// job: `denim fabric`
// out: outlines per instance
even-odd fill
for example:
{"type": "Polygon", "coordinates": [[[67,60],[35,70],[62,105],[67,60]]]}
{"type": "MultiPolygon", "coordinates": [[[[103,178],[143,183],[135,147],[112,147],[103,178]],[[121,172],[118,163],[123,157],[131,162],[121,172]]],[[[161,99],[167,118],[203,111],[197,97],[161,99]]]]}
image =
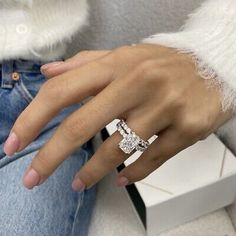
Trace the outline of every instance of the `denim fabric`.
{"type": "Polygon", "coordinates": [[[3,151],[3,145],[8,135],[11,128],[19,114],[25,109],[35,96],[46,79],[40,72],[41,63],[37,62],[20,60],[14,61],[6,61],[1,64],[0,73],[0,174],[0,236],[86,236],[88,231],[89,223],[96,196],[96,186],[93,187],[81,193],[74,192],[71,187],[71,183],[75,174],[90,157],[93,152],[92,146],[90,142],[77,149],[54,173],[42,186],[37,187],[30,191],[26,189],[22,186],[22,177],[27,167],[37,152],[53,133],[60,123],[72,112],[80,108],[82,104],[80,103],[65,109],[44,128],[38,138],[34,141],[24,150],[11,157],[6,156],[3,151]],[[12,79],[12,72],[18,72],[20,76],[18,81],[12,79]]]}

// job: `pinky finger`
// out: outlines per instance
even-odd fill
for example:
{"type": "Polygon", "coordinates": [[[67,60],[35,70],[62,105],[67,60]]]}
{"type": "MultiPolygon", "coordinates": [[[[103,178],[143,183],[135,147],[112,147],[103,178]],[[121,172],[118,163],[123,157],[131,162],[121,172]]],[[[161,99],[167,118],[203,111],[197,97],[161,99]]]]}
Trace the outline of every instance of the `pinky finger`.
{"type": "Polygon", "coordinates": [[[179,136],[175,130],[168,129],[158,136],[158,137],[138,159],[134,162],[125,168],[118,174],[117,181],[117,185],[121,187],[141,180],[145,178],[150,174],[157,169],[169,159],[187,147],[188,145],[184,140],[179,138],[179,136]]]}

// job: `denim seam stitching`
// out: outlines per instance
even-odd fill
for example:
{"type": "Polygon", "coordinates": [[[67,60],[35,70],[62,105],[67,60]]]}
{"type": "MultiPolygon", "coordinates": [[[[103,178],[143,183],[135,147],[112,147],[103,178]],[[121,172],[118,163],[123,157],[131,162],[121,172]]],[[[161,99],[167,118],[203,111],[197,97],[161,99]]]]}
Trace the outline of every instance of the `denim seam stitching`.
{"type": "Polygon", "coordinates": [[[75,227],[79,226],[76,224],[76,218],[78,214],[83,203],[84,195],[84,191],[81,193],[80,194],[81,196],[78,201],[77,209],[76,209],[74,221],[72,227],[71,236],[73,236],[75,231],[75,227]]]}
{"type": "Polygon", "coordinates": [[[27,103],[30,103],[31,101],[30,97],[28,97],[23,91],[22,93],[21,87],[22,89],[21,85],[20,88],[16,86],[15,87],[16,90],[20,95],[21,96],[25,99],[27,103]]]}
{"type": "Polygon", "coordinates": [[[23,89],[27,96],[29,96],[29,97],[31,100],[31,102],[34,98],[33,97],[28,90],[23,82],[23,80],[21,79],[19,84],[23,89]]]}
{"type": "Polygon", "coordinates": [[[4,88],[8,89],[12,89],[13,87],[11,83],[6,83],[2,84],[1,88],[3,88],[4,90],[4,88]]]}
{"type": "Polygon", "coordinates": [[[17,83],[17,85],[22,89],[19,89],[16,85],[16,88],[20,93],[27,101],[28,102],[30,103],[34,98],[33,97],[28,90],[24,84],[22,79],[20,75],[20,79],[17,83]]]}
{"type": "MultiPolygon", "coordinates": [[[[75,216],[72,228],[71,235],[72,236],[74,235],[75,229],[75,224],[76,218],[78,215],[80,209],[83,203],[84,197],[84,192],[87,190],[84,190],[81,194],[80,192],[81,196],[79,199],[77,207],[75,214],[75,216]]],[[[84,161],[81,167],[83,167],[83,166],[88,160],[88,155],[86,151],[82,149],[81,149],[84,155],[84,161]]]]}

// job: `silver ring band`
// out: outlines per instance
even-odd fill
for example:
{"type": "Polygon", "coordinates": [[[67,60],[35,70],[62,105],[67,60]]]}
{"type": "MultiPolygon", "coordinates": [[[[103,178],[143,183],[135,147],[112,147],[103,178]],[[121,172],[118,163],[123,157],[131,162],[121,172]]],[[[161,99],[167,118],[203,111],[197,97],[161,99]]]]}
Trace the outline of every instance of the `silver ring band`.
{"type": "Polygon", "coordinates": [[[143,152],[147,149],[150,144],[149,142],[144,140],[138,136],[135,132],[130,129],[124,120],[120,120],[117,124],[117,131],[121,134],[123,138],[119,144],[119,147],[124,153],[129,154],[134,150],[143,152]]]}

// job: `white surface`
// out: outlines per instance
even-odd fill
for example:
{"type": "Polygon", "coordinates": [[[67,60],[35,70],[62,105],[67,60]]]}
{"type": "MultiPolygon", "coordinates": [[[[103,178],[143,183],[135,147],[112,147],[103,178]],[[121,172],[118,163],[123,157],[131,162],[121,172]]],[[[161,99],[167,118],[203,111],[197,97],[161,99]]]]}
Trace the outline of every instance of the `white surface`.
{"type": "MultiPolygon", "coordinates": [[[[236,193],[234,186],[236,179],[236,160],[233,155],[215,135],[211,135],[206,140],[201,141],[179,153],[142,181],[135,183],[136,186],[146,206],[147,224],[147,231],[148,235],[155,235],[155,231],[159,233],[217,209],[233,203],[236,193]],[[158,219],[158,225],[156,222],[158,219]]],[[[137,159],[141,154],[136,152],[124,163],[128,165],[137,159]]],[[[110,135],[116,130],[116,120],[106,127],[110,135]]]]}
{"type": "MultiPolygon", "coordinates": [[[[167,162],[156,171],[145,179],[135,184],[142,195],[147,207],[148,206],[154,205],[168,198],[184,193],[213,182],[217,181],[222,176],[227,176],[236,172],[236,160],[233,154],[228,150],[226,150],[222,143],[214,136],[210,136],[206,141],[197,144],[185,150],[167,162]],[[225,158],[224,155],[225,150],[226,151],[225,158]]],[[[129,160],[125,163],[130,164],[133,160],[129,160]]]]}
{"type": "MultiPolygon", "coordinates": [[[[147,207],[154,205],[166,199],[192,190],[216,181],[221,177],[234,173],[236,173],[236,160],[234,156],[215,135],[211,135],[205,141],[201,141],[177,154],[155,171],[142,181],[136,183],[136,186],[140,193],[147,207]]],[[[136,152],[124,163],[128,165],[135,161],[139,157],[141,153],[136,152]]],[[[116,131],[116,126],[117,120],[116,120],[106,127],[110,135],[116,131]]]]}
{"type": "Polygon", "coordinates": [[[225,157],[224,163],[224,167],[222,171],[222,176],[225,176],[230,174],[235,173],[236,167],[236,160],[234,155],[228,150],[227,151],[225,157]]]}
{"type": "MultiPolygon", "coordinates": [[[[133,209],[132,208],[124,188],[117,188],[114,183],[115,181],[115,172],[111,172],[113,173],[106,177],[99,183],[97,200],[92,219],[88,236],[143,236],[145,235],[133,209]]],[[[164,233],[160,234],[160,236],[236,236],[236,234],[229,217],[225,210],[220,210],[195,220],[164,233]]]]}
{"type": "MultiPolygon", "coordinates": [[[[159,203],[159,194],[151,194],[142,187],[144,187],[143,182],[154,186],[172,193],[169,197],[183,193],[199,187],[216,180],[219,178],[225,148],[223,144],[214,136],[210,136],[207,140],[198,143],[185,150],[178,154],[163,165],[159,169],[139,183],[137,183],[137,186],[142,195],[142,196],[145,201],[147,206],[159,203]]],[[[131,161],[130,160],[126,162],[128,165],[131,161]]],[[[236,168],[234,170],[236,173],[236,168]]],[[[236,163],[236,160],[233,161],[236,163]]]]}
{"type": "Polygon", "coordinates": [[[154,206],[147,208],[147,229],[148,235],[153,236],[160,232],[163,232],[167,230],[178,226],[184,223],[197,218],[201,216],[214,211],[230,204],[234,201],[235,197],[235,189],[236,175],[232,175],[222,179],[214,183],[210,183],[209,185],[198,188],[186,193],[174,197],[154,206]]]}

